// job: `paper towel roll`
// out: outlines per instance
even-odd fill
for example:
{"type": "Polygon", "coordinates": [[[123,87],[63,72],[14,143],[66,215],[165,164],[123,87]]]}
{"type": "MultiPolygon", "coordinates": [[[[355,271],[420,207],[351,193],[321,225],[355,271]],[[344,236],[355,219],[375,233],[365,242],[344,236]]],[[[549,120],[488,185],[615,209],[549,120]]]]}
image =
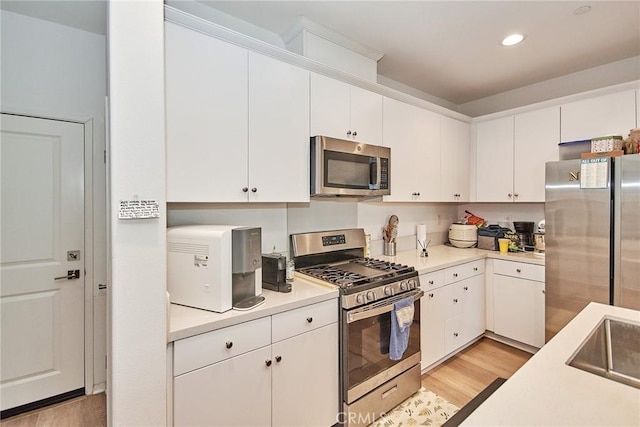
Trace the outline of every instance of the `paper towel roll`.
{"type": "Polygon", "coordinates": [[[424,245],[426,243],[427,235],[426,225],[424,224],[418,224],[417,226],[417,230],[416,237],[417,235],[417,240],[424,245]]]}

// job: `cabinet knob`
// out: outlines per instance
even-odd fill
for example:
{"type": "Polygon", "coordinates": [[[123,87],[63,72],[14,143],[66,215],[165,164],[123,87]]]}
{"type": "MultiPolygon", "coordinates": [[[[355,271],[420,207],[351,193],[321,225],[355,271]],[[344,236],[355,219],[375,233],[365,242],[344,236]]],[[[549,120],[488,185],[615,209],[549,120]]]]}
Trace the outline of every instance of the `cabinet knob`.
{"type": "Polygon", "coordinates": [[[276,362],[277,362],[279,363],[282,359],[282,357],[278,355],[278,356],[275,357],[276,362]]]}
{"type": "Polygon", "coordinates": [[[248,188],[248,187],[244,187],[243,186],[242,191],[246,193],[246,191],[247,193],[249,189],[248,188]]]}
{"type": "Polygon", "coordinates": [[[254,187],[250,190],[254,193],[258,192],[257,191],[257,188],[255,187],[254,187]]]}
{"type": "Polygon", "coordinates": [[[473,271],[474,269],[474,271],[478,271],[478,267],[474,267],[473,271]]]}
{"type": "Polygon", "coordinates": [[[434,294],[432,293],[430,293],[428,294],[429,298],[433,298],[434,296],[434,294]]]}
{"type": "Polygon", "coordinates": [[[517,197],[520,195],[518,193],[514,193],[514,197],[518,198],[517,197]]]}
{"type": "Polygon", "coordinates": [[[542,290],[542,293],[544,294],[547,292],[544,290],[542,290]]]}
{"type": "Polygon", "coordinates": [[[454,304],[455,303],[458,303],[458,299],[453,299],[454,304]]]}
{"type": "Polygon", "coordinates": [[[453,333],[454,337],[458,337],[459,334],[456,332],[453,333]]]}
{"type": "Polygon", "coordinates": [[[351,135],[352,133],[349,129],[347,132],[347,135],[351,135]]]}
{"type": "Polygon", "coordinates": [[[353,131],[353,136],[357,136],[357,131],[353,131]]]}
{"type": "Polygon", "coordinates": [[[518,273],[521,273],[521,269],[517,268],[519,269],[516,269],[517,274],[518,273]]]}
{"type": "Polygon", "coordinates": [[[272,360],[266,360],[265,363],[267,367],[271,366],[272,362],[272,360]]]}
{"type": "Polygon", "coordinates": [[[434,283],[433,279],[432,281],[431,279],[428,283],[430,284],[428,285],[433,285],[434,283]]]}
{"type": "Polygon", "coordinates": [[[466,291],[468,291],[468,287],[466,285],[463,289],[466,291]]]}
{"type": "Polygon", "coordinates": [[[513,194],[512,196],[512,193],[508,193],[508,197],[511,198],[512,198],[513,194]]]}
{"type": "Polygon", "coordinates": [[[457,273],[453,273],[453,277],[456,278],[458,277],[458,274],[457,273]]]}
{"type": "Polygon", "coordinates": [[[312,317],[307,317],[307,319],[306,319],[308,323],[312,323],[313,319],[312,317]]]}
{"type": "Polygon", "coordinates": [[[233,342],[229,341],[227,342],[226,343],[226,347],[227,349],[231,349],[233,345],[233,342]]]}

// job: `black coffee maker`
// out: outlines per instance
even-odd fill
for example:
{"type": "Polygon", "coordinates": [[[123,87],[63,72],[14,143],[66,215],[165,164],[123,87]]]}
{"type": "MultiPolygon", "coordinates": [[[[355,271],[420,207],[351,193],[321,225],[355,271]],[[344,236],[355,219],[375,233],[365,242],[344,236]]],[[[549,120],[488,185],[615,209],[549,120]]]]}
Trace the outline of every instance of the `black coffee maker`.
{"type": "Polygon", "coordinates": [[[519,244],[520,248],[526,251],[533,251],[535,247],[534,236],[534,228],[535,224],[534,222],[514,221],[514,228],[519,240],[519,244]]]}

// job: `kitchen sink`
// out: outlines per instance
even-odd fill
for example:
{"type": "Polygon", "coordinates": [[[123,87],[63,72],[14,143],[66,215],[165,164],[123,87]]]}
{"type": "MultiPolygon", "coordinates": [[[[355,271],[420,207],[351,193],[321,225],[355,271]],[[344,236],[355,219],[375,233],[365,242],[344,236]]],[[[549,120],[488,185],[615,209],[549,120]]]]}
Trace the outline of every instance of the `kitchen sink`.
{"type": "Polygon", "coordinates": [[[605,317],[581,345],[567,364],[573,367],[640,389],[640,324],[605,317]]]}

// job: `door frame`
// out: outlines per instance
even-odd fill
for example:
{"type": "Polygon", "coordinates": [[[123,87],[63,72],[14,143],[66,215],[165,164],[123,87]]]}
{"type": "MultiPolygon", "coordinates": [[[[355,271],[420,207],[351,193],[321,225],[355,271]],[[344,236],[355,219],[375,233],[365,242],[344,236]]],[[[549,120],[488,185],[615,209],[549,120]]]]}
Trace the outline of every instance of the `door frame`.
{"type": "MultiPolygon", "coordinates": [[[[103,391],[95,388],[94,379],[94,295],[101,291],[96,283],[94,293],[94,282],[99,279],[94,277],[94,244],[93,231],[94,227],[93,214],[94,193],[93,182],[94,121],[93,117],[82,116],[73,118],[67,117],[54,116],[47,114],[38,114],[34,112],[18,112],[2,109],[0,113],[18,116],[75,123],[83,125],[84,131],[84,253],[85,278],[84,283],[84,386],[86,395],[94,394],[103,391]]],[[[105,329],[107,319],[105,317],[105,329]]],[[[105,265],[108,260],[104,259],[105,265]]]]}

